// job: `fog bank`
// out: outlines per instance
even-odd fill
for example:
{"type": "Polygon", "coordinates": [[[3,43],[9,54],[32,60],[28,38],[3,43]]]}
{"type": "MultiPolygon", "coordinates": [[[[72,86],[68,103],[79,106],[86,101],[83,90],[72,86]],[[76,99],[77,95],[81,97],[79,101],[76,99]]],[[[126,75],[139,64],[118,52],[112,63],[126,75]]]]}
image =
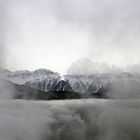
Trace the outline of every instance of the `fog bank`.
{"type": "Polygon", "coordinates": [[[121,100],[123,101],[115,100],[116,101],[108,100],[82,100],[60,101],[39,102],[30,101],[32,102],[26,101],[10,101],[4,100],[0,102],[0,139],[5,140],[65,140],[69,140],[73,139],[74,140],[112,140],[136,140],[140,138],[140,131],[139,133],[140,125],[140,104],[139,100],[133,100],[129,101],[121,100]]]}

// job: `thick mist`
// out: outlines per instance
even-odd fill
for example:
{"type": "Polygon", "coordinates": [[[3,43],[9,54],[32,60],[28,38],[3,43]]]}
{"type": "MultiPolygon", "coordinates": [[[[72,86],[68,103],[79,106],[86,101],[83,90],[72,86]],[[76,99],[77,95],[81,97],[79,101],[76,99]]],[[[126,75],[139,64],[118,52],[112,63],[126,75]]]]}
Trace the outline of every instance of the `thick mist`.
{"type": "Polygon", "coordinates": [[[140,110],[140,105],[139,100],[124,101],[100,100],[80,100],[62,101],[36,102],[30,101],[32,102],[24,101],[4,101],[4,100],[0,102],[0,139],[5,140],[28,140],[26,139],[35,140],[72,140],[70,139],[77,140],[100,140],[104,139],[105,140],[136,140],[140,138],[140,132],[139,134],[140,125],[139,121],[140,121],[139,117],[140,113],[139,108],[140,110]]]}
{"type": "Polygon", "coordinates": [[[6,16],[6,11],[5,7],[4,2],[0,1],[0,66],[1,68],[4,64],[5,52],[6,47],[5,49],[6,45],[6,32],[5,27],[6,29],[5,25],[6,27],[6,18],[5,20],[6,16]]]}
{"type": "Polygon", "coordinates": [[[139,35],[140,37],[139,24],[140,23],[139,16],[140,11],[139,8],[140,3],[138,0],[134,1],[128,0],[120,1],[122,0],[104,0],[106,1],[100,0],[101,1],[95,0],[91,0],[83,1],[79,0],[75,2],[72,0],[66,1],[62,0],[56,4],[56,1],[51,1],[55,6],[50,9],[53,9],[53,14],[57,20],[69,26],[73,25],[77,27],[78,29],[83,30],[87,33],[88,32],[87,44],[86,47],[88,48],[85,56],[91,57],[95,61],[100,62],[104,62],[120,66],[128,65],[132,64],[136,64],[140,62],[139,57],[139,35]]]}
{"type": "MultiPolygon", "coordinates": [[[[139,54],[140,49],[139,44],[140,31],[139,29],[140,19],[139,21],[140,9],[139,7],[140,3],[138,0],[133,1],[129,0],[85,0],[58,0],[60,1],[54,0],[0,0],[0,67],[6,67],[13,70],[24,69],[48,68],[61,73],[66,73],[66,70],[72,62],[82,57],[89,57],[95,62],[106,62],[101,66],[101,70],[105,70],[109,68],[105,63],[121,66],[135,64],[139,65],[128,66],[131,69],[136,69],[139,73],[139,66],[140,61],[139,54]]],[[[134,91],[139,95],[139,84],[134,80],[127,81],[127,86],[124,92],[125,81],[121,80],[114,83],[112,92],[108,93],[110,97],[118,95],[117,96],[126,100],[102,100],[90,99],[86,100],[40,101],[10,100],[15,90],[10,83],[5,80],[1,69],[0,72],[0,140],[85,140],[136,140],[140,139],[140,100],[129,100],[131,98],[134,91]],[[127,92],[128,88],[132,89],[127,92]]],[[[91,66],[92,62],[85,65],[84,66],[89,67],[89,71],[84,67],[84,74],[89,72],[90,73],[94,70],[99,71],[91,66]]],[[[74,64],[70,69],[70,73],[76,74],[82,66],[76,67],[74,72],[73,71],[74,64]]]]}
{"type": "Polygon", "coordinates": [[[58,0],[43,0],[39,1],[35,0],[12,0],[14,1],[6,0],[4,1],[0,3],[5,3],[5,12],[0,12],[8,15],[3,17],[7,17],[7,24],[5,24],[5,20],[2,21],[6,27],[6,29],[2,27],[5,31],[3,33],[8,32],[6,36],[6,41],[8,48],[6,63],[7,67],[13,70],[22,69],[28,69],[33,70],[41,67],[51,69],[59,72],[64,74],[71,63],[83,57],[87,57],[91,58],[95,62],[100,62],[106,63],[110,65],[116,65],[122,67],[128,65],[135,64],[139,64],[140,61],[139,56],[139,22],[139,12],[140,14],[139,6],[140,2],[137,0],[134,1],[130,0],[124,0],[123,2],[120,0],[86,0],[76,0],[78,1],[71,0],[67,0],[67,2],[64,0],[56,1],[58,0]]]}
{"type": "Polygon", "coordinates": [[[12,98],[11,92],[12,88],[8,85],[7,86],[7,82],[4,79],[4,75],[2,67],[5,67],[7,55],[6,52],[7,50],[6,45],[7,47],[8,33],[7,35],[8,27],[8,23],[9,19],[7,19],[7,15],[8,17],[7,12],[6,5],[4,1],[0,0],[0,99],[3,99],[12,98]]]}

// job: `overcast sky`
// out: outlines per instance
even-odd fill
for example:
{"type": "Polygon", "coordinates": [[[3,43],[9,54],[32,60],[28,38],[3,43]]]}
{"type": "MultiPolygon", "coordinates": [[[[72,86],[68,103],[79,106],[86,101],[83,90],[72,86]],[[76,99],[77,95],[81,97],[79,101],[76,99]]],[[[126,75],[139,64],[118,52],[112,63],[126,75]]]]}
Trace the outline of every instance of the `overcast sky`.
{"type": "Polygon", "coordinates": [[[121,66],[132,64],[140,63],[140,40],[139,42],[140,34],[140,0],[0,0],[1,7],[0,14],[0,28],[1,32],[0,36],[2,36],[0,47],[2,57],[4,53],[3,59],[7,68],[14,70],[21,69],[26,69],[47,68],[64,74],[73,61],[83,57],[88,57],[97,62],[107,62],[105,63],[121,66]]]}

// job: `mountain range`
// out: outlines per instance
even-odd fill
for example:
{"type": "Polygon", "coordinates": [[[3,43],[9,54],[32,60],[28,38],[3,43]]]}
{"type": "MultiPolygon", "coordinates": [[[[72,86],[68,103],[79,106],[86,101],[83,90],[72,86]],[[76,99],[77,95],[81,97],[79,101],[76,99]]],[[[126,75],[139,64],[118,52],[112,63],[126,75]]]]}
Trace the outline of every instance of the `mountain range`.
{"type": "Polygon", "coordinates": [[[88,98],[98,98],[125,99],[129,99],[140,98],[140,75],[138,74],[127,73],[123,72],[115,73],[90,74],[80,74],[62,75],[56,72],[46,69],[40,69],[33,71],[24,70],[22,71],[18,71],[12,72],[7,70],[1,69],[1,79],[5,80],[7,85],[9,85],[8,88],[11,87],[13,88],[9,91],[12,91],[12,97],[16,99],[37,99],[41,100],[60,99],[67,99],[88,98]]]}

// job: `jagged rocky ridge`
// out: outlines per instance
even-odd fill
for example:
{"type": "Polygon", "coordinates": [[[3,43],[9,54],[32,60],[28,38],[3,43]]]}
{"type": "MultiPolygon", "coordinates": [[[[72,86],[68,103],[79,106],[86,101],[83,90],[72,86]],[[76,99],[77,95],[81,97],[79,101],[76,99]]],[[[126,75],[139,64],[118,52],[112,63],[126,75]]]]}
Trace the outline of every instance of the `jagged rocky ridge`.
{"type": "Polygon", "coordinates": [[[32,99],[44,99],[51,99],[83,98],[88,98],[92,97],[99,98],[113,98],[117,99],[136,98],[140,98],[140,78],[139,74],[121,73],[114,73],[100,74],[78,75],[63,75],[63,76],[58,73],[53,72],[49,70],[44,69],[40,69],[32,72],[30,71],[20,71],[12,72],[7,74],[6,79],[16,86],[16,89],[23,89],[21,90],[20,91],[22,96],[18,96],[17,91],[15,97],[21,98],[32,99]],[[29,94],[30,96],[27,95],[29,94]]]}

